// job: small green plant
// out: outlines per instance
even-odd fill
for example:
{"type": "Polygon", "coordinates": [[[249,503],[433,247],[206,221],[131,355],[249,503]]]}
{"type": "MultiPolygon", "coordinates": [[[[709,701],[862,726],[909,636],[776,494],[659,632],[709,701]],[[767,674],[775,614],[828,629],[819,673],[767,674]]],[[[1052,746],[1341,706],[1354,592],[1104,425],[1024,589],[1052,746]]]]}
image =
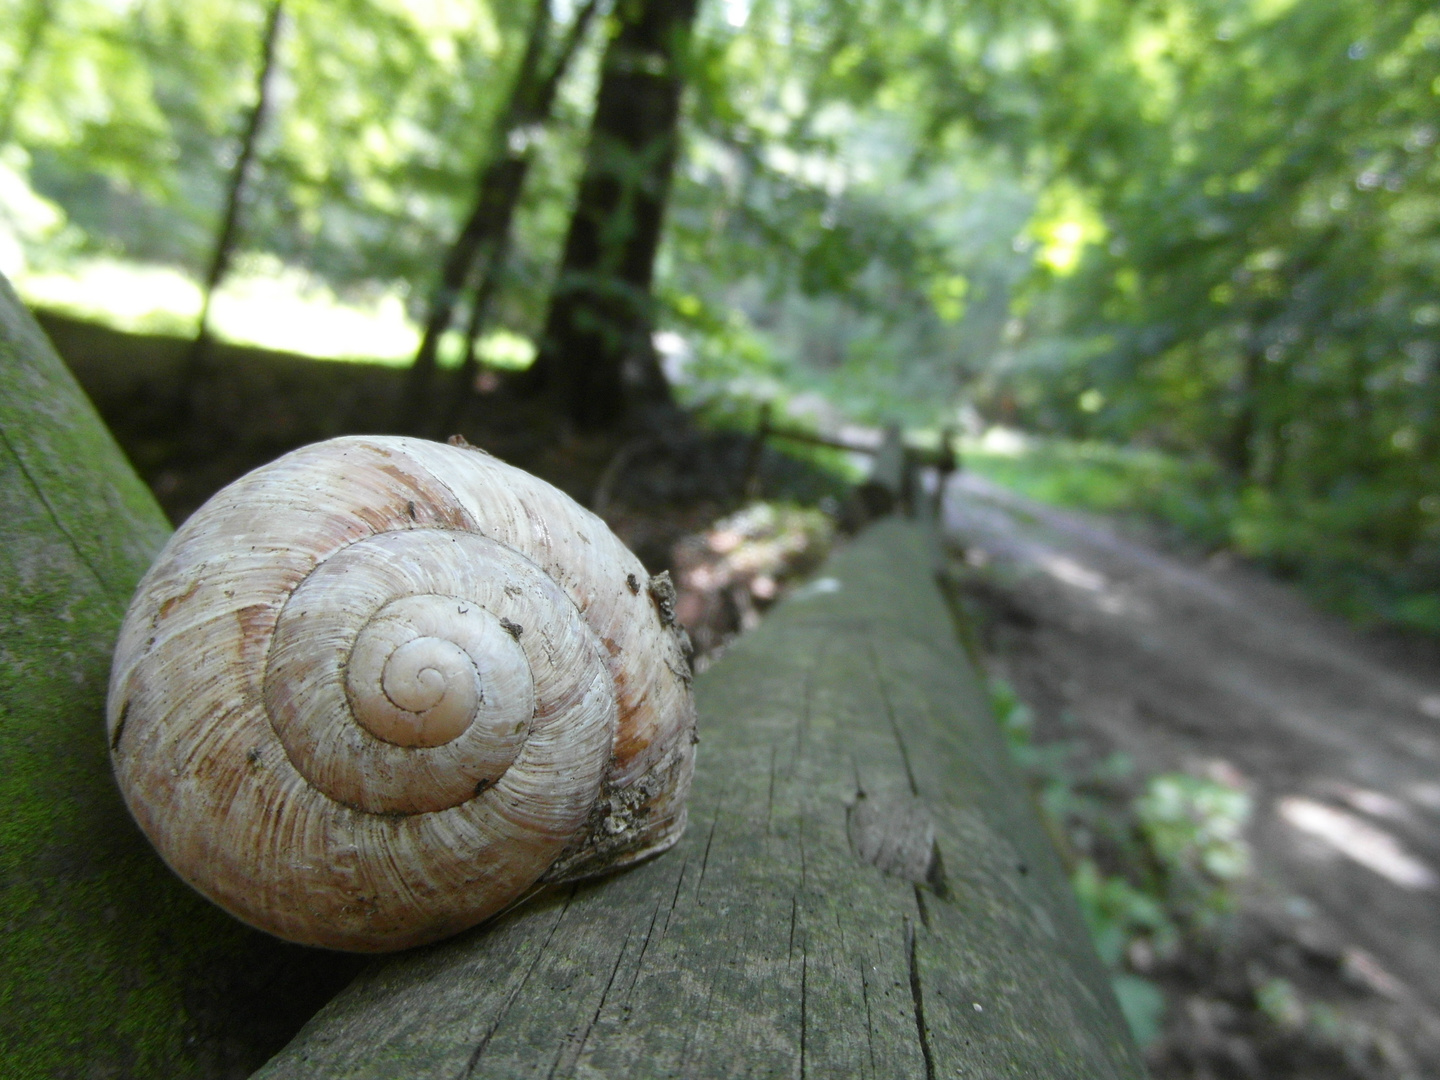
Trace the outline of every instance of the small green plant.
{"type": "Polygon", "coordinates": [[[1162,955],[1173,951],[1178,938],[1178,931],[1161,898],[1134,885],[1124,875],[1103,873],[1092,859],[1082,859],[1071,874],[1071,880],[1099,956],[1112,970],[1122,967],[1133,943],[1138,939],[1148,939],[1162,955]]]}
{"type": "MultiPolygon", "coordinates": [[[[1117,783],[1130,780],[1131,762],[1119,753],[1092,764],[1082,764],[1078,744],[1069,741],[1035,742],[1035,714],[1006,681],[989,680],[990,703],[1017,764],[1028,775],[1053,832],[1068,842],[1073,887],[1097,951],[1110,973],[1117,1000],[1138,1043],[1144,1046],[1160,1037],[1166,1001],[1158,987],[1133,968],[1140,957],[1144,966],[1175,958],[1188,934],[1212,932],[1234,905],[1234,886],[1250,866],[1244,830],[1251,809],[1248,795],[1228,785],[1183,773],[1159,773],[1144,779],[1135,795],[1116,795],[1117,783]]],[[[1284,1013],[1283,988],[1271,988],[1274,1007],[1284,1013]]]]}
{"type": "Polygon", "coordinates": [[[1019,697],[1009,683],[1002,679],[992,677],[988,684],[990,704],[1008,744],[1013,752],[1021,752],[1031,746],[1034,720],[1033,713],[1019,697]]]}
{"type": "Polygon", "coordinates": [[[1285,978],[1274,977],[1267,980],[1255,990],[1256,1003],[1261,1012],[1278,1027],[1287,1031],[1297,1031],[1305,1026],[1309,1018],[1308,1010],[1293,984],[1285,978]]]}
{"type": "Polygon", "coordinates": [[[1243,835],[1250,811],[1250,798],[1243,792],[1215,781],[1178,772],[1152,776],[1134,806],[1138,828],[1159,875],[1159,889],[1171,907],[1192,924],[1205,929],[1233,909],[1233,883],[1243,876],[1249,867],[1249,850],[1243,835]]]}

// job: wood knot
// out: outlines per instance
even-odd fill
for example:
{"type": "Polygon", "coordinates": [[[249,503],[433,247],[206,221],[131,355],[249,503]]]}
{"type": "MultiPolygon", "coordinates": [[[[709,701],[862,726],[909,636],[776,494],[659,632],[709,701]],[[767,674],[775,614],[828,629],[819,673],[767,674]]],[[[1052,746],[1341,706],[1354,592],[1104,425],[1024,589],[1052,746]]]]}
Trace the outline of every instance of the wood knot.
{"type": "Polygon", "coordinates": [[[930,885],[937,893],[944,894],[940,879],[938,850],[934,820],[921,800],[909,795],[867,797],[862,791],[854,804],[847,808],[847,831],[852,850],[860,860],[886,873],[920,885],[930,885]]]}

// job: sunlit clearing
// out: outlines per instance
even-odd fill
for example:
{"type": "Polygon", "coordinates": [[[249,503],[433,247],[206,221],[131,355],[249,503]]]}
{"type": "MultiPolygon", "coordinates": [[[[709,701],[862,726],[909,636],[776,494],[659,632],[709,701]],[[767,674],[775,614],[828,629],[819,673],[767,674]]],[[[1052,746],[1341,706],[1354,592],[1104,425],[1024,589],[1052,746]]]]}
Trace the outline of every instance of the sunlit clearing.
{"type": "Polygon", "coordinates": [[[277,266],[257,266],[238,269],[215,295],[212,305],[212,329],[217,336],[231,342],[300,353],[321,359],[361,358],[398,364],[410,361],[420,341],[417,329],[406,316],[402,296],[393,288],[372,295],[365,303],[342,302],[331,289],[300,271],[277,266]]]}
{"type": "Polygon", "coordinates": [[[489,367],[511,370],[522,370],[528,368],[534,361],[537,351],[535,343],[530,339],[506,330],[497,330],[482,337],[477,346],[477,355],[489,367]]]}
{"type": "Polygon", "coordinates": [[[1062,554],[1051,552],[1041,552],[1036,555],[1036,562],[1043,571],[1062,584],[1093,594],[1093,604],[1101,611],[1110,615],[1127,615],[1138,618],[1151,618],[1151,613],[1147,606],[1134,602],[1119,594],[1107,577],[1062,554]]]}
{"type": "Polygon", "coordinates": [[[1067,556],[1051,553],[1046,553],[1039,558],[1040,566],[1055,579],[1070,586],[1093,592],[1103,592],[1110,584],[1104,576],[1083,566],[1067,556]]]}
{"type": "Polygon", "coordinates": [[[750,9],[750,0],[725,0],[725,16],[729,25],[735,28],[743,28],[748,20],[750,9]]]}
{"type": "Polygon", "coordinates": [[[63,271],[19,272],[12,281],[23,300],[31,306],[50,308],[78,318],[95,320],[129,332],[183,334],[193,332],[195,318],[201,301],[201,291],[194,279],[170,267],[141,265],[100,258],[87,260],[63,271]]]}
{"type": "MultiPolygon", "coordinates": [[[[320,359],[351,359],[399,365],[410,363],[419,342],[419,330],[407,315],[399,287],[369,291],[363,298],[342,300],[329,286],[301,270],[285,267],[275,259],[243,259],[212,300],[211,329],[218,339],[233,343],[296,353],[320,359]]],[[[65,270],[16,274],[15,285],[25,302],[136,333],[193,334],[202,294],[196,280],[173,268],[97,258],[80,261],[65,270]]],[[[515,335],[496,333],[483,338],[478,350],[483,360],[505,367],[526,367],[534,347],[515,335]]]]}
{"type": "Polygon", "coordinates": [[[985,453],[1005,457],[1021,457],[1030,450],[1030,440],[1022,433],[1013,429],[997,425],[989,428],[979,440],[979,449],[985,453]]]}
{"type": "Polygon", "coordinates": [[[1400,822],[1408,821],[1411,817],[1409,810],[1401,801],[1381,792],[1356,787],[1346,784],[1340,784],[1335,787],[1337,795],[1356,810],[1375,818],[1382,818],[1400,822]]]}
{"type": "Polygon", "coordinates": [[[1043,195],[1030,229],[1031,234],[1038,243],[1037,260],[1058,276],[1067,276],[1077,269],[1087,246],[1102,242],[1106,236],[1106,228],[1095,208],[1076,190],[1067,185],[1058,185],[1043,195]]]}
{"type": "Polygon", "coordinates": [[[1440,877],[1431,867],[1410,855],[1394,837],[1355,815],[1303,797],[1292,796],[1281,799],[1278,804],[1279,813],[1291,825],[1329,845],[1334,850],[1401,887],[1412,890],[1428,890],[1440,885],[1440,877]]]}

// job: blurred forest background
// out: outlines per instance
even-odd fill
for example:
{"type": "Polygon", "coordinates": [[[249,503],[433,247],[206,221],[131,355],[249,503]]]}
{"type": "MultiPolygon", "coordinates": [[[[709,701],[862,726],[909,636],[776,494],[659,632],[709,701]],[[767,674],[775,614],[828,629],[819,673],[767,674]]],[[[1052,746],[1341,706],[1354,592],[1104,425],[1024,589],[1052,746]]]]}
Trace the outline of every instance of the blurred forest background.
{"type": "Polygon", "coordinates": [[[703,5],[567,0],[3,0],[0,12],[0,267],[31,304],[133,331],[193,336],[201,310],[213,341],[403,367],[410,408],[503,385],[559,388],[552,407],[583,429],[629,424],[668,392],[710,426],[752,427],[761,402],[821,431],[898,419],[921,443],[949,425],[964,433],[966,464],[1049,499],[1148,516],[1204,550],[1230,549],[1304,581],[1333,607],[1365,620],[1440,632],[1440,163],[1440,15],[1420,0],[1008,0],[713,0],[703,5]],[[651,106],[604,110],[605,86],[648,84],[651,106]]]}
{"type": "MultiPolygon", "coordinates": [[[[784,502],[842,495],[862,461],[823,442],[862,443],[898,423],[914,448],[959,450],[971,498],[1008,486],[1035,500],[1121,516],[1191,555],[1262,566],[1356,623],[1435,642],[1440,627],[1440,11],[1416,0],[208,0],[0,0],[0,269],[32,306],[175,521],[232,476],[302,442],[348,431],[458,432],[563,486],[604,516],[652,569],[672,568],[702,663],[825,553],[833,517],[784,502]],[[765,458],[751,433],[765,425],[819,437],[765,458]]],[[[997,714],[1050,818],[1122,1003],[1157,1076],[1417,1077],[1440,1050],[1440,1019],[1402,1048],[1394,1011],[1345,1022],[1359,970],[1379,1000],[1408,1002],[1369,954],[1295,942],[1239,902],[1250,808],[1302,787],[1286,773],[1307,746],[1292,727],[1246,721],[1248,701],[1200,693],[1190,674],[1141,690],[1131,734],[1162,732],[1170,750],[1124,763],[1144,740],[1086,736],[1080,676],[1101,666],[1080,646],[1002,665],[990,682],[997,714]],[[1174,748],[1227,758],[1250,738],[1275,750],[1246,779],[1197,769],[1174,748]],[[1188,727],[1155,718],[1189,705],[1206,714],[1188,727]]],[[[1113,643],[1047,593],[1027,613],[1002,596],[999,630],[1072,622],[1078,644],[1113,643]]],[[[1176,649],[1197,665],[1227,670],[1265,650],[1216,616],[1212,638],[1237,652],[1176,649]]],[[[1408,929],[1346,894],[1331,906],[1348,934],[1408,929]]],[[[1138,618],[1118,666],[1143,672],[1162,635],[1138,618]]],[[[1331,734],[1341,725],[1301,693],[1271,695],[1331,734]]],[[[1176,627],[1209,626],[1192,596],[1170,613],[1176,627]]],[[[1367,946],[1399,969],[1411,943],[1367,946]]],[[[1116,697],[1092,694],[1095,714],[1121,716],[1116,697]]],[[[1064,562],[1084,592],[1107,579],[1064,562]]],[[[1295,686],[1326,689],[1305,658],[1295,686]]],[[[1381,694],[1376,728],[1400,715],[1381,694]]]]}

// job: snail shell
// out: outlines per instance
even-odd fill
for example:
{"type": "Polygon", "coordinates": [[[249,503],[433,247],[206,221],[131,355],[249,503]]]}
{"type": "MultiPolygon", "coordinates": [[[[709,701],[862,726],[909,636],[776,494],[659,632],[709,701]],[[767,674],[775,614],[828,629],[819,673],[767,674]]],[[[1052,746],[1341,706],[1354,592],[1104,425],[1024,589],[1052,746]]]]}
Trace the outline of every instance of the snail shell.
{"type": "Polygon", "coordinates": [[[112,670],[107,719],[114,772],[134,817],[172,868],[207,897],[251,924],[295,942],[359,951],[384,951],[429,942],[475,924],[510,904],[538,880],[567,880],[626,865],[672,846],[683,830],[695,739],[686,638],[671,618],[665,579],[654,580],[602,522],[555,488],[474,448],[387,437],[351,437],[305,447],[249,474],[214,496],[179,529],[140,584],[121,631],[112,670]]]}

